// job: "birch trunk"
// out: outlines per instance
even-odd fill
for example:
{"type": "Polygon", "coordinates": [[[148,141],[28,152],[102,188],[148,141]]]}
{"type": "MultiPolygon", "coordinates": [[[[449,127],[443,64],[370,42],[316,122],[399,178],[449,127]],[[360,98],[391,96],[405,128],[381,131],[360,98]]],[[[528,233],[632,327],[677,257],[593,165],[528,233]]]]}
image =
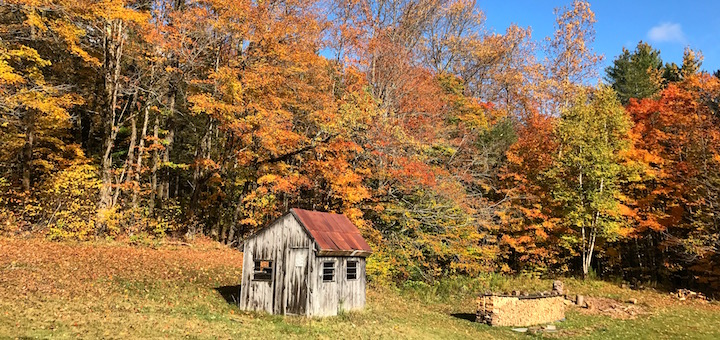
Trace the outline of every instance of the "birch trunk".
{"type": "Polygon", "coordinates": [[[144,112],[143,126],[139,143],[138,152],[135,171],[134,173],[135,177],[135,182],[133,186],[133,190],[132,205],[134,210],[137,210],[138,206],[138,200],[140,185],[140,178],[142,170],[142,164],[145,148],[145,140],[147,133],[147,129],[149,117],[149,106],[146,105],[144,112]]]}

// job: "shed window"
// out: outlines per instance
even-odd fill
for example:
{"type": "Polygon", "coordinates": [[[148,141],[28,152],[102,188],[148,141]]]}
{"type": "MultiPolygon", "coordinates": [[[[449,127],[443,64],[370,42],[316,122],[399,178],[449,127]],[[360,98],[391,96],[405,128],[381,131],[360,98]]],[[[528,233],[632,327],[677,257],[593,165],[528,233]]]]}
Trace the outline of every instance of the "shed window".
{"type": "Polygon", "coordinates": [[[272,265],[272,261],[266,260],[254,260],[254,265],[253,280],[262,281],[270,281],[272,277],[273,266],[272,265]]]}
{"type": "Polygon", "coordinates": [[[323,282],[330,282],[334,281],[335,267],[335,262],[333,261],[326,261],[328,262],[323,262],[323,269],[322,274],[323,282]]]}
{"type": "Polygon", "coordinates": [[[347,261],[346,275],[346,279],[349,280],[353,280],[357,279],[357,261],[347,261]]]}

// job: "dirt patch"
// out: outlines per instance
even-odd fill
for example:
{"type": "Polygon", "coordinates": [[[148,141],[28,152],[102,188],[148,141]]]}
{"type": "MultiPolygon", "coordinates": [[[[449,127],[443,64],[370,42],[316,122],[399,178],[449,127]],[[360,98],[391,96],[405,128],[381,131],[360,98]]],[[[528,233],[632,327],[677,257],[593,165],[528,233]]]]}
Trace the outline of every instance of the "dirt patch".
{"type": "Polygon", "coordinates": [[[649,314],[648,309],[638,304],[624,303],[610,298],[594,297],[586,297],[585,299],[587,306],[586,308],[582,307],[577,308],[580,313],[591,315],[601,315],[608,316],[615,319],[633,319],[641,315],[649,314]]]}

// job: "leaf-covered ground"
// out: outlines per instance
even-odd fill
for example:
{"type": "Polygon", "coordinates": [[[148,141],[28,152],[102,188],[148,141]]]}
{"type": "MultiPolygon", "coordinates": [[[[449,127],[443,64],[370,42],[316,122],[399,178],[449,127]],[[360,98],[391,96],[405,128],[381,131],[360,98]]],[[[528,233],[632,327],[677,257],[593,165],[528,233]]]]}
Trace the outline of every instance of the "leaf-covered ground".
{"type": "MultiPolygon", "coordinates": [[[[493,276],[472,280],[467,279],[447,280],[434,286],[407,284],[400,288],[369,288],[368,307],[364,312],[323,319],[275,316],[242,312],[232,304],[234,286],[239,284],[242,256],[239,252],[205,243],[182,246],[165,245],[157,249],[116,244],[56,243],[39,240],[0,239],[0,337],[59,338],[293,338],[402,338],[457,339],[475,338],[496,339],[527,337],[505,328],[493,328],[469,321],[474,311],[473,295],[482,290],[547,289],[550,281],[493,276]]],[[[605,315],[570,311],[565,322],[557,323],[558,332],[539,336],[551,337],[649,339],[693,338],[700,339],[720,339],[720,304],[677,301],[668,294],[651,290],[633,291],[602,282],[584,282],[568,279],[565,284],[571,291],[599,297],[610,297],[622,301],[633,298],[650,313],[629,319],[615,319],[605,315]]]]}

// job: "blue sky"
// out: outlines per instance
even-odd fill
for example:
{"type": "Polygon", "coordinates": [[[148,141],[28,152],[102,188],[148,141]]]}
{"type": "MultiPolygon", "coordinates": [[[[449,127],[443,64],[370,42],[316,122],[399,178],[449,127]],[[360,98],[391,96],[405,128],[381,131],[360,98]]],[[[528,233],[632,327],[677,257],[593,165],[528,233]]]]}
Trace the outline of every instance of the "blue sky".
{"type": "MultiPolygon", "coordinates": [[[[698,0],[675,1],[651,0],[590,0],[591,8],[595,13],[597,23],[595,24],[596,36],[594,47],[596,53],[605,55],[601,72],[603,77],[605,66],[609,65],[616,56],[620,54],[623,46],[631,50],[642,40],[647,42],[660,51],[663,61],[681,63],[685,46],[702,51],[704,58],[702,69],[712,72],[720,68],[720,0],[698,0]]],[[[532,27],[533,40],[540,42],[544,37],[553,35],[555,18],[553,8],[571,4],[571,0],[558,1],[534,0],[478,0],[477,5],[487,16],[486,26],[498,33],[502,33],[510,24],[514,23],[522,27],[532,27]]]]}

